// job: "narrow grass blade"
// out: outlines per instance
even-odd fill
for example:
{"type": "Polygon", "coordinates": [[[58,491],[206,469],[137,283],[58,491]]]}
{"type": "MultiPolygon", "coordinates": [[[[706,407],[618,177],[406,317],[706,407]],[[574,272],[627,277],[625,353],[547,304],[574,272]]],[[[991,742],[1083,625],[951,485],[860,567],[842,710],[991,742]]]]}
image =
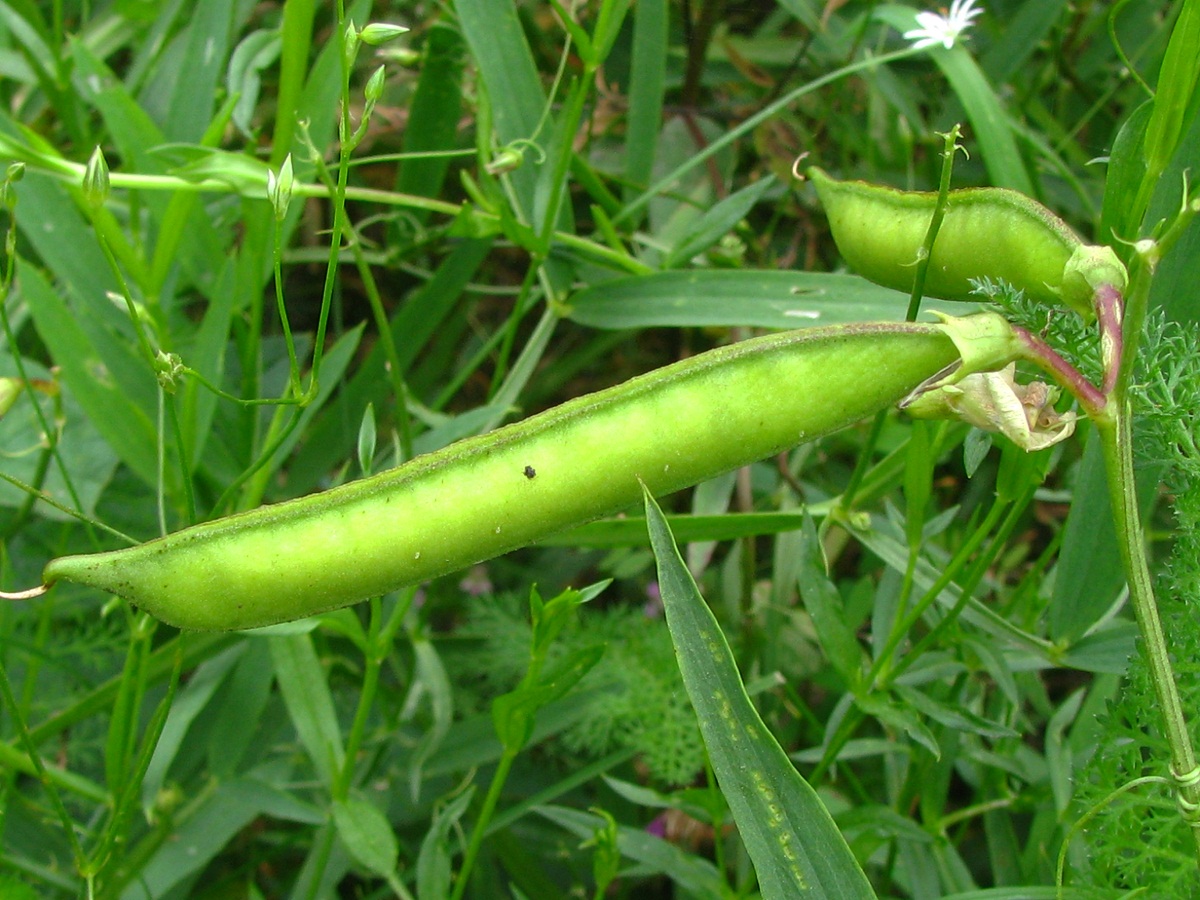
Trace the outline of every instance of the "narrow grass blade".
{"type": "Polygon", "coordinates": [[[633,200],[639,191],[648,187],[652,176],[661,126],[668,54],[669,16],[665,0],[639,0],[635,7],[629,102],[628,137],[626,144],[625,173],[628,184],[625,200],[633,200]]]}
{"type": "Polygon", "coordinates": [[[199,141],[210,121],[216,103],[218,81],[224,69],[229,49],[229,36],[240,30],[245,10],[240,10],[231,2],[219,0],[197,5],[186,31],[186,36],[180,35],[178,54],[169,53],[160,59],[160,71],[172,86],[166,98],[164,131],[170,140],[188,142],[199,141]]]}
{"type": "Polygon", "coordinates": [[[1155,177],[1167,167],[1197,110],[1194,100],[1200,75],[1200,69],[1194,64],[1200,49],[1200,3],[1195,0],[1184,0],[1162,62],[1153,109],[1145,136],[1145,157],[1151,177],[1155,177]]]}
{"type": "Polygon", "coordinates": [[[645,498],[647,520],[658,567],[660,589],[684,681],[699,720],[712,765],[758,875],[762,896],[768,900],[803,897],[851,900],[876,896],[831,816],[814,791],[800,775],[765,726],[746,693],[734,659],[716,621],[686,567],[659,507],[648,493],[645,498]]]}
{"type": "MultiPolygon", "coordinates": [[[[488,90],[497,137],[503,145],[519,139],[533,139],[538,131],[546,99],[532,54],[521,25],[516,7],[512,0],[457,0],[455,7],[463,34],[488,90]]],[[[511,175],[520,195],[521,205],[526,211],[532,210],[539,166],[526,163],[511,175]]]]}

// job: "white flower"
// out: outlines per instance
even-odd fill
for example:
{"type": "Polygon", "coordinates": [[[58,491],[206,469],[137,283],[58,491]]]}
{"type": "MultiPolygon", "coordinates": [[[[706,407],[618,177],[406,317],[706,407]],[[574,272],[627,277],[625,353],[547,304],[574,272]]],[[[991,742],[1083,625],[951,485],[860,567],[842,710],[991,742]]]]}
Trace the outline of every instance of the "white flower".
{"type": "Polygon", "coordinates": [[[975,0],[953,0],[949,12],[945,15],[929,12],[917,13],[917,22],[921,27],[904,33],[904,38],[915,42],[912,48],[920,49],[941,43],[946,49],[950,49],[961,34],[973,24],[972,20],[983,12],[983,8],[974,8],[975,0]]]}

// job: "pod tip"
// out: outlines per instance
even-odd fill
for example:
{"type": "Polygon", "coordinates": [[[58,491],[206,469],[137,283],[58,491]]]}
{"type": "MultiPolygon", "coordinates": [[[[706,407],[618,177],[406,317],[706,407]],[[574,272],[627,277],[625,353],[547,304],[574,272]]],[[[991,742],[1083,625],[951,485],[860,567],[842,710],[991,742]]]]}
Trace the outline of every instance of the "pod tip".
{"type": "Polygon", "coordinates": [[[0,591],[0,599],[14,601],[18,601],[34,599],[46,593],[51,585],[43,584],[36,587],[22,591],[11,592],[5,591],[0,591]]]}

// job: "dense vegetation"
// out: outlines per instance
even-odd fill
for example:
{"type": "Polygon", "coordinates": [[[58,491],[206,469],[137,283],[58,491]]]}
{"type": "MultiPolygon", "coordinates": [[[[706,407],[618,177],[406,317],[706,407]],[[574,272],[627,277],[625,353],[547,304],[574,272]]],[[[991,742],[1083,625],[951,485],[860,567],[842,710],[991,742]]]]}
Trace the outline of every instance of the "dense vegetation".
{"type": "MultiPolygon", "coordinates": [[[[798,156],[839,177],[937,191],[948,133],[961,122],[952,184],[1015,188],[1123,257],[1149,306],[1142,364],[1134,376],[1140,500],[1173,669],[1193,733],[1200,716],[1200,476],[1197,233],[1183,202],[1196,166],[1200,3],[991,0],[950,45],[914,46],[917,9],[862,0],[630,0],[549,1],[12,0],[0,6],[0,155],[4,347],[0,348],[0,587],[29,588],[51,557],[125,546],[201,521],[322,490],[699,352],[769,330],[905,317],[910,297],[845,273],[812,186],[795,176],[798,156]]],[[[665,521],[639,507],[463,572],[329,614],[256,632],[180,633],[117,599],[67,584],[0,610],[0,895],[16,897],[752,897],[788,874],[778,848],[841,836],[879,898],[1192,897],[1198,883],[1192,773],[1170,771],[1176,748],[1128,599],[1095,431],[1082,419],[1072,439],[1032,453],[965,423],[920,421],[893,413],[662,500],[665,521]],[[795,766],[771,781],[800,827],[754,829],[724,781],[733,752],[708,730],[717,714],[695,699],[694,646],[663,610],[693,596],[691,574],[733,652],[712,677],[739,728],[757,725],[759,759],[795,766]],[[811,813],[818,796],[837,828],[811,813]]],[[[989,299],[1098,380],[1095,328],[992,284],[989,299]]],[[[870,896],[853,880],[811,886],[816,897],[870,896]]],[[[970,305],[927,300],[921,309],[964,314],[970,305]]],[[[581,468],[609,447],[571,447],[581,468]]],[[[820,394],[821,381],[777,388],[820,394]]]]}

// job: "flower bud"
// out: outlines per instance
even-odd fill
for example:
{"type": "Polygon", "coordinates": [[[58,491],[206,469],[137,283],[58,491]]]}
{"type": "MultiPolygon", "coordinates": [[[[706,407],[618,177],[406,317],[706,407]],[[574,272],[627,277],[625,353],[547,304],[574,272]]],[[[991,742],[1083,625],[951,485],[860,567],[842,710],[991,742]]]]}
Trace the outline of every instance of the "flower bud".
{"type": "Polygon", "coordinates": [[[364,89],[364,94],[367,104],[372,107],[376,104],[382,95],[386,76],[385,67],[381,65],[377,68],[368,81],[364,89]]]}
{"type": "Polygon", "coordinates": [[[2,417],[13,407],[23,388],[23,383],[20,379],[12,377],[0,377],[0,417],[2,417]]]}
{"type": "Polygon", "coordinates": [[[519,168],[523,161],[524,155],[522,148],[510,145],[504,148],[494,156],[485,168],[488,174],[495,175],[505,174],[519,168]]]}
{"type": "Polygon", "coordinates": [[[359,38],[365,43],[372,46],[378,46],[399,36],[409,31],[408,27],[387,23],[369,23],[359,33],[359,38]]]}
{"type": "Polygon", "coordinates": [[[274,208],[276,220],[282,222],[286,216],[292,195],[294,180],[292,157],[288,154],[281,165],[278,176],[274,171],[268,171],[267,178],[267,195],[274,208]]]}
{"type": "Polygon", "coordinates": [[[102,150],[98,145],[93,152],[86,166],[82,185],[85,199],[95,210],[103,206],[109,196],[110,188],[110,175],[108,166],[102,150]]]}
{"type": "Polygon", "coordinates": [[[343,34],[343,55],[347,70],[351,68],[356,58],[360,42],[360,34],[352,21],[347,23],[346,29],[343,34]]]}
{"type": "Polygon", "coordinates": [[[1073,252],[1065,267],[1062,282],[1062,299],[1073,309],[1087,320],[1094,319],[1093,298],[1100,285],[1109,285],[1123,294],[1128,284],[1128,275],[1125,267],[1111,247],[1105,246],[1082,245],[1073,252]]]}
{"type": "Polygon", "coordinates": [[[186,369],[181,359],[177,354],[159,350],[154,361],[154,370],[158,382],[165,392],[173,395],[177,389],[186,369]]]}

